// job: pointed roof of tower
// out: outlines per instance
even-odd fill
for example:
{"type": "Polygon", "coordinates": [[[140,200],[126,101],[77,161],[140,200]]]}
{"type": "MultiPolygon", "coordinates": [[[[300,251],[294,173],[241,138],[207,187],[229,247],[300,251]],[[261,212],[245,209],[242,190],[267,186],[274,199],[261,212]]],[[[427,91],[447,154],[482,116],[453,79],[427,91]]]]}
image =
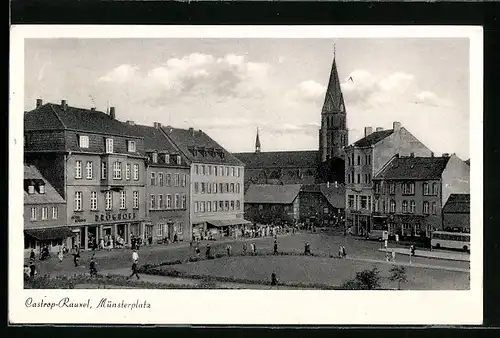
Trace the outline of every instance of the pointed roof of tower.
{"type": "Polygon", "coordinates": [[[328,113],[332,113],[345,112],[345,106],[343,97],[341,89],[339,77],[337,69],[335,55],[333,61],[328,86],[326,92],[325,99],[322,111],[322,114],[328,113]]]}
{"type": "Polygon", "coordinates": [[[261,145],[259,137],[259,130],[257,127],[257,131],[255,145],[256,150],[259,149],[260,151],[261,145]]]}

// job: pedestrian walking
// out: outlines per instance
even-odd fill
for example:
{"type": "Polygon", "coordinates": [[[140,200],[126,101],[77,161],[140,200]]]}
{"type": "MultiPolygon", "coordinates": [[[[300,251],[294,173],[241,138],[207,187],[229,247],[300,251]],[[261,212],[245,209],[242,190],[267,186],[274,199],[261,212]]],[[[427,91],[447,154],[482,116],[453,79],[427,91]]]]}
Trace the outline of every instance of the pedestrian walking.
{"type": "Polygon", "coordinates": [[[34,261],[31,261],[30,264],[29,269],[30,267],[30,277],[32,278],[37,274],[36,267],[34,261]]]}
{"type": "Polygon", "coordinates": [[[306,255],[310,255],[311,253],[310,248],[310,246],[309,242],[306,242],[304,248],[304,254],[306,255]]]}
{"type": "Polygon", "coordinates": [[[342,246],[339,246],[339,250],[338,254],[339,258],[343,258],[343,253],[342,246]]]}
{"type": "Polygon", "coordinates": [[[200,254],[200,249],[198,245],[197,245],[195,250],[196,256],[199,256],[200,254]]]}
{"type": "Polygon", "coordinates": [[[210,244],[207,244],[206,249],[206,257],[207,259],[211,258],[211,249],[210,244]]]}
{"type": "Polygon", "coordinates": [[[104,245],[104,238],[100,238],[99,246],[99,250],[103,250],[105,246],[104,245]]]}
{"type": "Polygon", "coordinates": [[[389,254],[386,250],[385,254],[386,262],[389,262],[389,254]]]}
{"type": "Polygon", "coordinates": [[[29,259],[34,261],[36,258],[36,257],[35,253],[33,249],[32,248],[29,256],[29,259]]]}
{"type": "Polygon", "coordinates": [[[277,286],[278,282],[277,277],[275,272],[272,272],[271,277],[271,285],[273,286],[277,286]]]}
{"type": "Polygon", "coordinates": [[[96,263],[97,265],[95,258],[95,254],[93,254],[90,261],[89,265],[90,271],[90,277],[97,276],[97,272],[96,263]]]}
{"type": "Polygon", "coordinates": [[[74,266],[77,267],[79,265],[80,251],[78,246],[76,245],[75,244],[73,255],[74,266]]]}
{"type": "Polygon", "coordinates": [[[245,242],[243,242],[243,246],[242,251],[243,249],[243,255],[246,255],[248,247],[247,249],[247,243],[245,242]]]}
{"type": "Polygon", "coordinates": [[[256,255],[256,247],[255,243],[252,243],[251,246],[252,251],[253,255],[256,255]]]}
{"type": "Polygon", "coordinates": [[[278,254],[278,243],[276,239],[274,241],[274,248],[273,253],[274,255],[278,254]]]}
{"type": "Polygon", "coordinates": [[[344,259],[347,255],[346,250],[344,246],[342,246],[342,255],[344,259]]]}
{"type": "Polygon", "coordinates": [[[136,250],[134,250],[132,256],[132,261],[133,261],[131,270],[132,272],[132,273],[128,278],[128,279],[135,275],[138,278],[136,279],[140,279],[138,272],[137,267],[139,256],[136,250]]]}
{"type": "Polygon", "coordinates": [[[396,254],[394,250],[392,252],[392,261],[395,262],[396,260],[396,254]]]}
{"type": "Polygon", "coordinates": [[[230,256],[231,256],[232,250],[232,249],[231,245],[227,245],[226,247],[227,255],[230,256]]]}
{"type": "Polygon", "coordinates": [[[64,255],[63,248],[61,247],[58,253],[58,256],[59,262],[62,262],[64,258],[64,255]]]}

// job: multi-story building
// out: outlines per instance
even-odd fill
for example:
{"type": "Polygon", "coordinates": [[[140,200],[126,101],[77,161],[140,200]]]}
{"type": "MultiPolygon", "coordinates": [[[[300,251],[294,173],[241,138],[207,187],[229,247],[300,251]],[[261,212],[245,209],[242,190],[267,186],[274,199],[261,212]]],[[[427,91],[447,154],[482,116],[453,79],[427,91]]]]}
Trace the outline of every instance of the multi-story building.
{"type": "Polygon", "coordinates": [[[146,216],[145,191],[146,187],[145,162],[143,140],[129,125],[116,120],[114,107],[110,108],[109,114],[92,109],[86,109],[71,107],[63,100],[58,104],[49,103],[44,104],[38,99],[36,109],[25,113],[24,119],[25,139],[25,161],[36,166],[47,179],[67,202],[66,224],[74,231],[75,243],[86,249],[91,245],[98,243],[100,238],[119,240],[124,239],[125,244],[129,243],[131,234],[138,236],[142,233],[146,216]]]}
{"type": "Polygon", "coordinates": [[[336,182],[331,183],[327,183],[308,185],[303,185],[299,193],[300,205],[300,222],[301,222],[308,226],[313,225],[323,227],[343,225],[342,221],[344,217],[345,205],[345,186],[336,182]]]}
{"type": "Polygon", "coordinates": [[[263,224],[287,225],[292,225],[298,222],[300,215],[299,207],[300,203],[299,194],[302,186],[299,184],[290,184],[288,185],[250,185],[245,194],[245,217],[253,222],[263,224]]]}
{"type": "Polygon", "coordinates": [[[188,160],[190,164],[191,179],[190,186],[190,222],[193,228],[193,236],[206,233],[209,229],[220,229],[222,233],[227,234],[237,226],[250,223],[244,219],[244,191],[243,187],[244,171],[243,163],[226,150],[201,130],[195,131],[192,127],[188,130],[167,126],[161,128],[165,134],[188,160]]]}
{"type": "Polygon", "coordinates": [[[456,231],[460,232],[469,233],[471,224],[470,223],[470,194],[451,194],[445,204],[442,211],[443,219],[443,230],[448,231],[456,231]]]}
{"type": "Polygon", "coordinates": [[[64,245],[71,248],[72,242],[72,233],[66,225],[66,202],[45,178],[40,173],[34,166],[24,164],[24,248],[26,253],[32,249],[39,250],[42,245],[48,245],[52,251],[58,250],[59,246],[64,245]]]}
{"type": "Polygon", "coordinates": [[[147,209],[147,217],[150,222],[146,224],[144,237],[147,239],[152,238],[154,242],[167,240],[172,241],[176,238],[180,240],[189,240],[191,236],[191,229],[189,216],[190,166],[187,159],[175,145],[166,137],[161,129],[161,124],[155,121],[154,126],[135,125],[130,121],[126,122],[133,126],[144,139],[145,152],[147,156],[146,166],[147,184],[147,209]]]}
{"type": "Polygon", "coordinates": [[[442,157],[416,157],[412,156],[406,157],[396,156],[384,166],[374,179],[374,221],[373,229],[388,230],[389,235],[399,234],[404,237],[429,237],[432,231],[443,229],[442,214],[442,208],[452,194],[462,193],[469,194],[469,179],[470,171],[469,166],[455,155],[450,156],[446,154],[442,157]]]}
{"type": "Polygon", "coordinates": [[[345,148],[346,216],[346,226],[352,230],[350,232],[361,235],[367,235],[372,226],[373,196],[372,179],[387,162],[396,154],[403,156],[431,156],[432,152],[398,122],[393,122],[393,129],[385,130],[377,127],[374,133],[372,127],[365,127],[365,136],[351,145],[345,148]]]}

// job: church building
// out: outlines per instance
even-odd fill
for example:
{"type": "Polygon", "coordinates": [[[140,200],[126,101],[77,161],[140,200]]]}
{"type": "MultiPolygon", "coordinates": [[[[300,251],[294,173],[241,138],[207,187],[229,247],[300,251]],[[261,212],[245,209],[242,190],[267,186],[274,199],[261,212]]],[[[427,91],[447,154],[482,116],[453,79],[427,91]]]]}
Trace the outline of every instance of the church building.
{"type": "Polygon", "coordinates": [[[245,164],[245,189],[252,184],[313,184],[331,182],[344,183],[344,147],[348,145],[348,134],[345,105],[336,64],[334,56],[329,81],[321,114],[321,127],[319,131],[319,150],[262,152],[258,129],[257,133],[254,152],[234,153],[237,158],[245,164]]]}

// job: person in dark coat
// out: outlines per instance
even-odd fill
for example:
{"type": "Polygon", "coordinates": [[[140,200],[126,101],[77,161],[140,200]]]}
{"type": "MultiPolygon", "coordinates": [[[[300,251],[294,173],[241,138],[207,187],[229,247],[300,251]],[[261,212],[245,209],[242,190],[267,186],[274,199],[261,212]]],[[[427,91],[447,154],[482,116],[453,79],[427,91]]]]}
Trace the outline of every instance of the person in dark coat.
{"type": "Polygon", "coordinates": [[[309,255],[311,254],[310,250],[310,246],[309,242],[306,242],[304,248],[304,253],[305,255],[309,255]]]}
{"type": "Polygon", "coordinates": [[[344,259],[347,255],[346,250],[344,246],[342,246],[342,255],[344,259]]]}
{"type": "Polygon", "coordinates": [[[95,254],[93,254],[89,264],[90,272],[90,276],[97,276],[97,272],[96,265],[97,264],[95,260],[95,254]]]}
{"type": "Polygon", "coordinates": [[[79,249],[77,245],[75,245],[73,256],[74,257],[73,262],[74,260],[74,265],[76,268],[79,264],[80,253],[79,249]]]}
{"type": "Polygon", "coordinates": [[[207,244],[206,249],[206,257],[208,260],[211,256],[211,248],[209,244],[207,244]]]}
{"type": "Polygon", "coordinates": [[[36,257],[35,253],[33,249],[32,248],[29,256],[29,259],[34,261],[36,258],[36,257]]]}
{"type": "Polygon", "coordinates": [[[278,283],[277,277],[275,272],[274,271],[271,275],[271,284],[272,286],[276,286],[278,283]]]}
{"type": "Polygon", "coordinates": [[[278,243],[276,239],[274,241],[274,249],[273,254],[276,254],[274,255],[278,254],[278,243]]]}
{"type": "Polygon", "coordinates": [[[30,264],[29,269],[30,267],[30,277],[33,278],[36,274],[36,267],[33,260],[32,262],[31,260],[30,264]]]}

